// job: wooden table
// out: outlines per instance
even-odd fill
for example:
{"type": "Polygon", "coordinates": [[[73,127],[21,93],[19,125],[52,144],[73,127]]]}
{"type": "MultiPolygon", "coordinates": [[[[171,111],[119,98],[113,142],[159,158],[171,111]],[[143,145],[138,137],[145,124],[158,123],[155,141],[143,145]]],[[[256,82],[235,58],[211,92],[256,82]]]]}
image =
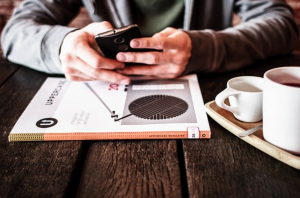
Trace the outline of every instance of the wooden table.
{"type": "MultiPolygon", "coordinates": [[[[212,135],[211,140],[142,140],[110,141],[75,141],[53,142],[20,142],[8,143],[9,132],[44,81],[49,75],[13,64],[0,58],[0,132],[0,197],[141,197],[271,197],[300,197],[300,171],[289,166],[269,156],[238,138],[223,128],[210,118],[209,119],[212,135]]],[[[263,76],[264,72],[274,67],[295,65],[300,66],[300,56],[288,55],[259,62],[242,70],[219,74],[199,74],[198,76],[205,103],[213,100],[218,93],[225,88],[227,82],[230,78],[243,75],[263,76]]]]}

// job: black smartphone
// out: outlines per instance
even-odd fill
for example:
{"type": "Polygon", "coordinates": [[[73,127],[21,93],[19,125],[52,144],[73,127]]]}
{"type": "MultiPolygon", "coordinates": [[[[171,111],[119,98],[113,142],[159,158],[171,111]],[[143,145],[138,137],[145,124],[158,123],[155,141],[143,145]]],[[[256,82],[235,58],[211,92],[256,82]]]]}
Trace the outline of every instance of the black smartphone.
{"type": "Polygon", "coordinates": [[[138,52],[155,51],[159,51],[161,50],[149,49],[135,49],[130,47],[130,41],[135,38],[139,38],[143,37],[143,36],[138,25],[135,24],[127,26],[121,28],[110,30],[102,33],[96,34],[95,39],[101,51],[103,56],[108,57],[106,58],[116,59],[116,57],[117,53],[122,52],[138,52]]]}

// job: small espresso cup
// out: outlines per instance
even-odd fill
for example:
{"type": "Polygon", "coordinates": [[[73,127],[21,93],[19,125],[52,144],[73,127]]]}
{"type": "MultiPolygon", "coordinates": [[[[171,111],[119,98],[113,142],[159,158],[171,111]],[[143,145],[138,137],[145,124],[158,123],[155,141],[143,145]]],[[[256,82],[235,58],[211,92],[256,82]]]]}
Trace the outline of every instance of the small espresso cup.
{"type": "Polygon", "coordinates": [[[263,93],[264,79],[260,77],[250,76],[243,76],[230,79],[227,83],[227,88],[217,95],[215,100],[217,105],[222,108],[233,113],[234,117],[241,121],[246,122],[257,122],[262,120],[262,101],[263,93]],[[230,106],[225,104],[225,99],[229,98],[230,106]]]}
{"type": "Polygon", "coordinates": [[[264,85],[263,108],[263,133],[264,139],[272,144],[289,152],[297,154],[300,154],[300,67],[280,67],[282,68],[277,68],[267,71],[264,75],[264,85]]]}

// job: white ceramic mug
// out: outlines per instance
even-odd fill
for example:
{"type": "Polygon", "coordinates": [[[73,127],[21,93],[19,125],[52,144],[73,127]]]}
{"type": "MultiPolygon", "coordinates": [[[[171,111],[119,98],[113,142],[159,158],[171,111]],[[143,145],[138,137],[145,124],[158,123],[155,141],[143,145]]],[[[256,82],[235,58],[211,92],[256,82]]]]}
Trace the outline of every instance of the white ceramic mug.
{"type": "Polygon", "coordinates": [[[268,71],[264,74],[264,85],[263,108],[263,135],[265,140],[285,150],[296,154],[300,154],[300,67],[284,67],[280,68],[276,68],[268,71]]]}
{"type": "Polygon", "coordinates": [[[220,107],[233,113],[234,116],[239,120],[246,122],[257,122],[262,120],[262,101],[264,81],[262,77],[248,76],[237,77],[232,79],[227,82],[227,88],[217,95],[215,100],[217,105],[220,107]],[[224,102],[226,98],[230,98],[229,99],[230,106],[226,105],[224,102]]]}

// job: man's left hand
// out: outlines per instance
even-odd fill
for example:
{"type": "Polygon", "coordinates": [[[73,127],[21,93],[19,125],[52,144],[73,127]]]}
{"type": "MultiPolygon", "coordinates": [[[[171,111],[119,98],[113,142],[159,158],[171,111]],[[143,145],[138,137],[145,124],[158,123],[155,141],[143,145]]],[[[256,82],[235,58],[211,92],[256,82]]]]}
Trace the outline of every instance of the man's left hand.
{"type": "Polygon", "coordinates": [[[117,60],[121,62],[141,63],[141,65],[127,66],[124,68],[117,71],[123,74],[130,75],[141,75],[154,76],[164,78],[175,78],[181,75],[185,69],[188,63],[191,53],[192,45],[190,37],[184,31],[172,28],[169,27],[151,37],[141,38],[137,39],[133,39],[130,43],[132,48],[152,49],[163,50],[161,51],[137,52],[121,52],[117,54],[117,60]]]}

